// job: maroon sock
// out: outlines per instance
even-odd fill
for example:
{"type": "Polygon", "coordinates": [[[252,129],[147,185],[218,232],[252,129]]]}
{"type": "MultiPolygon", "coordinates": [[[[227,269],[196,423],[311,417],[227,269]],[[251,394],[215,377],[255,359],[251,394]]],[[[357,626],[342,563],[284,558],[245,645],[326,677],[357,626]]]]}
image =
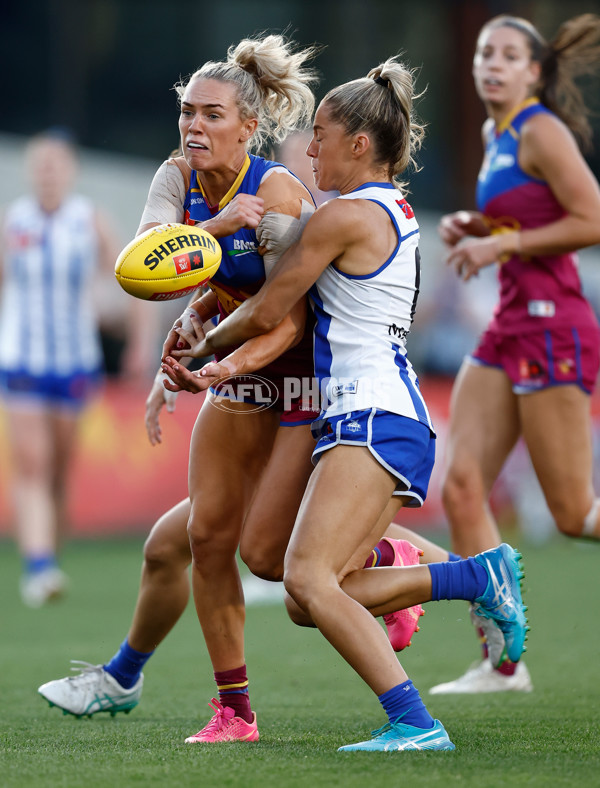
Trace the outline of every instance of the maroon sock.
{"type": "Polygon", "coordinates": [[[517,668],[518,663],[514,663],[506,659],[502,664],[495,669],[503,675],[510,676],[514,675],[517,668]]]}
{"type": "Polygon", "coordinates": [[[381,539],[372,551],[364,565],[364,568],[370,568],[378,566],[392,566],[394,561],[395,555],[394,549],[387,539],[381,539]]]}
{"type": "Polygon", "coordinates": [[[253,714],[250,706],[246,666],[245,664],[240,667],[232,670],[224,671],[215,671],[214,675],[218,690],[220,703],[233,709],[236,716],[241,718],[250,724],[253,719],[253,714]]]}

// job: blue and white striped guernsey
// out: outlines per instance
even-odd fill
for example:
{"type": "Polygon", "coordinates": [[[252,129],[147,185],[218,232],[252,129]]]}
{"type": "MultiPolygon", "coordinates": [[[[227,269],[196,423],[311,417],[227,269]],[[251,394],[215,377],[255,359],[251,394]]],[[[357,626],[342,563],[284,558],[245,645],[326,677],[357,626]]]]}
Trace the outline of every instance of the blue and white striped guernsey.
{"type": "Polygon", "coordinates": [[[48,214],[41,209],[36,200],[28,196],[18,199],[7,210],[4,229],[3,299],[0,308],[0,369],[37,376],[51,374],[64,376],[101,369],[102,355],[92,295],[93,280],[98,264],[98,243],[92,203],[84,196],[74,195],[67,198],[56,212],[48,214]]]}
{"type": "Polygon", "coordinates": [[[417,420],[433,430],[428,411],[419,389],[418,379],[406,355],[406,338],[413,320],[420,283],[419,228],[412,209],[400,192],[390,184],[366,183],[354,191],[335,199],[364,199],[376,202],[387,211],[397,231],[398,243],[389,258],[373,273],[355,276],[343,273],[330,263],[310,290],[310,296],[317,320],[314,345],[315,371],[326,399],[323,404],[322,416],[327,417],[374,407],[417,420]]]}

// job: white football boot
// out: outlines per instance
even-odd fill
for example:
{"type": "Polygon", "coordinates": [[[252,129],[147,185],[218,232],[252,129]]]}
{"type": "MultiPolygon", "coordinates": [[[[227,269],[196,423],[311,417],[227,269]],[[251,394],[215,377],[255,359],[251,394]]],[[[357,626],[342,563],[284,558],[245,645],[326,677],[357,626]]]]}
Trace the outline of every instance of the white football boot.
{"type": "Polygon", "coordinates": [[[453,681],[439,684],[429,689],[429,694],[470,694],[515,691],[526,692],[531,692],[533,688],[530,676],[526,665],[520,660],[513,675],[505,675],[494,669],[490,660],[486,659],[471,666],[464,675],[453,681]]]}
{"type": "Polygon", "coordinates": [[[79,660],[70,660],[74,666],[71,670],[80,670],[79,675],[51,681],[41,685],[38,689],[39,694],[48,701],[50,705],[62,709],[64,714],[70,713],[78,717],[90,716],[99,712],[108,712],[113,716],[120,711],[128,713],[139,703],[143,685],[143,673],[130,689],[123,688],[101,665],[95,665],[79,660]]]}
{"type": "Polygon", "coordinates": [[[21,578],[20,585],[21,596],[24,604],[32,608],[37,608],[42,607],[45,603],[59,598],[64,595],[68,585],[68,579],[62,570],[56,567],[49,567],[41,571],[25,575],[21,578]]]}
{"type": "Polygon", "coordinates": [[[493,620],[480,616],[475,613],[475,607],[472,603],[469,608],[470,616],[471,621],[477,632],[483,632],[483,636],[482,641],[486,642],[488,659],[494,667],[499,666],[506,656],[505,642],[503,633],[493,620]]]}

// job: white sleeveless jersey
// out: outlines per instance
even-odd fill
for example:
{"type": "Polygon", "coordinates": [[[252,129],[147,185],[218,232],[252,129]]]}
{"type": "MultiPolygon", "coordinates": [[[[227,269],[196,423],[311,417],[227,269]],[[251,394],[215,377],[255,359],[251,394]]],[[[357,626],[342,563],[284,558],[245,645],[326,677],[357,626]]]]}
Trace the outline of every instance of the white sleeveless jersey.
{"type": "Polygon", "coordinates": [[[66,199],[59,209],[50,215],[42,211],[36,200],[28,196],[20,198],[9,207],[5,219],[4,233],[3,290],[0,311],[0,368],[35,375],[53,374],[67,376],[75,373],[99,370],[102,362],[101,347],[92,297],[93,280],[98,264],[98,243],[92,203],[84,196],[74,195],[66,199]]]}
{"type": "Polygon", "coordinates": [[[412,209],[400,192],[390,184],[367,183],[350,193],[335,199],[362,199],[374,201],[386,210],[396,229],[399,242],[389,258],[373,273],[362,275],[350,275],[339,270],[332,264],[327,267],[310,290],[310,296],[317,320],[315,331],[315,370],[324,396],[322,416],[326,417],[374,407],[418,420],[433,430],[429,414],[419,388],[417,377],[407,357],[405,341],[413,319],[420,283],[419,228],[412,209]]]}

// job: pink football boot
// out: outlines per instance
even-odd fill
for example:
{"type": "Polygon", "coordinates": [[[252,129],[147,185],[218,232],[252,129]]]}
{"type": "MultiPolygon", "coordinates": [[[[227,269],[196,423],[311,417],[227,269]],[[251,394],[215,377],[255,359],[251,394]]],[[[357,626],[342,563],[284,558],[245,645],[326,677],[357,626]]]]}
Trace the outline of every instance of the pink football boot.
{"type": "MultiPolygon", "coordinates": [[[[387,629],[390,642],[394,650],[398,652],[411,645],[411,639],[414,633],[419,631],[418,620],[424,613],[423,607],[419,604],[409,608],[384,615],[383,619],[387,629]]],[[[406,540],[397,540],[385,537],[383,538],[393,547],[395,556],[392,566],[407,566],[419,564],[419,558],[424,552],[406,540]]]]}
{"type": "Polygon", "coordinates": [[[208,705],[216,712],[204,728],[194,735],[185,739],[185,743],[213,743],[238,741],[243,742],[255,742],[259,740],[259,735],[255,713],[251,724],[236,716],[234,710],[229,707],[223,707],[217,699],[213,698],[208,705]]]}

